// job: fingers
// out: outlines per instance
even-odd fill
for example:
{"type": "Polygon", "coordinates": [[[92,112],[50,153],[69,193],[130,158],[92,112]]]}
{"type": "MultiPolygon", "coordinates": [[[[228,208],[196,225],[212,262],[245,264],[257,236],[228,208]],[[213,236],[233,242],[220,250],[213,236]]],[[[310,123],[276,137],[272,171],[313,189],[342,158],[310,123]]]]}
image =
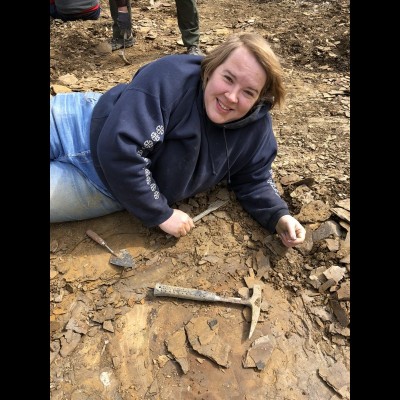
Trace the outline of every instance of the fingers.
{"type": "Polygon", "coordinates": [[[288,232],[282,232],[284,233],[280,233],[279,236],[281,240],[286,247],[292,247],[296,244],[295,243],[296,240],[291,239],[290,234],[289,236],[288,232]]]}
{"type": "Polygon", "coordinates": [[[291,225],[289,224],[285,227],[286,229],[280,232],[279,235],[283,243],[286,247],[293,247],[304,242],[305,238],[305,234],[306,232],[303,226],[296,220],[293,221],[295,221],[295,225],[291,225]]]}
{"type": "Polygon", "coordinates": [[[172,216],[167,220],[158,226],[170,235],[171,235],[177,238],[185,236],[195,227],[194,223],[192,219],[189,215],[182,211],[177,209],[174,209],[172,216]]]}
{"type": "Polygon", "coordinates": [[[303,240],[302,239],[298,239],[292,240],[294,239],[289,239],[285,236],[283,235],[279,235],[283,244],[288,248],[293,247],[301,243],[302,243],[303,240]]]}
{"type": "Polygon", "coordinates": [[[179,229],[179,235],[182,236],[186,236],[195,226],[193,221],[189,216],[188,219],[186,221],[182,221],[182,225],[179,229]]]}
{"type": "Polygon", "coordinates": [[[301,240],[302,243],[305,240],[306,232],[306,231],[303,226],[299,225],[296,229],[296,234],[297,240],[301,240]]]}
{"type": "Polygon", "coordinates": [[[276,226],[276,230],[283,243],[287,247],[291,247],[295,246],[304,242],[306,232],[303,226],[293,217],[289,215],[283,215],[278,221],[276,226]]]}

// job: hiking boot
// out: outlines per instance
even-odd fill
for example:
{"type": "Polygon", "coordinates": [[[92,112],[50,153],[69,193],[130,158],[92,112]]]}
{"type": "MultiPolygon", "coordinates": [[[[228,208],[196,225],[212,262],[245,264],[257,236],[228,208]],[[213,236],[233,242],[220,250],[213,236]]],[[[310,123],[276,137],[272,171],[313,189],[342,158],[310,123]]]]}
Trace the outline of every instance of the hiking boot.
{"type": "Polygon", "coordinates": [[[187,53],[188,54],[195,55],[199,55],[203,56],[204,55],[201,51],[199,47],[197,45],[193,45],[189,47],[188,46],[187,53]]]}
{"type": "MultiPolygon", "coordinates": [[[[114,38],[111,40],[111,44],[112,50],[113,51],[124,48],[124,39],[121,37],[117,37],[119,38],[114,38]]],[[[129,38],[125,39],[125,48],[132,47],[134,44],[134,38],[132,34],[131,35],[129,38]]]]}

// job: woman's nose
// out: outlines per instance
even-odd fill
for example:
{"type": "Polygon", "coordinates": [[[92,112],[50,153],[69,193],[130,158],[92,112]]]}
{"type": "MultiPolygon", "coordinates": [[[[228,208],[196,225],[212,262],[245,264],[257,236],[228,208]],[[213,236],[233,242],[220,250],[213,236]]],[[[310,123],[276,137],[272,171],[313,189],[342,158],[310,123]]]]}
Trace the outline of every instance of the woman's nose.
{"type": "Polygon", "coordinates": [[[237,89],[233,89],[228,92],[225,93],[226,98],[231,102],[233,103],[237,103],[238,99],[237,89]]]}

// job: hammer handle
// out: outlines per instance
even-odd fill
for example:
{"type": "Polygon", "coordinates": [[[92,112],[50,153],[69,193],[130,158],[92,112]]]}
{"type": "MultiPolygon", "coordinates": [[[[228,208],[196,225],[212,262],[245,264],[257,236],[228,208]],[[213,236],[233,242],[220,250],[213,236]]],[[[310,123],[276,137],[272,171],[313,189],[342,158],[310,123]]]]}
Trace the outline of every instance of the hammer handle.
{"type": "Polygon", "coordinates": [[[207,291],[195,289],[173,286],[157,283],[154,288],[154,296],[163,296],[202,301],[208,301],[236,303],[237,304],[249,305],[249,301],[244,299],[233,297],[222,297],[214,293],[207,291]]]}

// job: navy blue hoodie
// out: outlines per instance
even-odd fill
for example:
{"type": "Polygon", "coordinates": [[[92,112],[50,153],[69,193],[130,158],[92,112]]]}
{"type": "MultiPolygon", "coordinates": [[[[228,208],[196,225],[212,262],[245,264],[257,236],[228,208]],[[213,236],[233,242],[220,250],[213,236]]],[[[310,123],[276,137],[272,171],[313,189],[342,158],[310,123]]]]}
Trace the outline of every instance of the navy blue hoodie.
{"type": "Polygon", "coordinates": [[[222,180],[227,179],[244,209],[267,230],[274,234],[276,223],[280,217],[289,213],[286,203],[279,196],[271,175],[271,165],[276,155],[277,145],[267,104],[261,104],[240,120],[222,125],[216,125],[209,120],[204,109],[202,84],[200,73],[201,56],[183,55],[169,55],[152,62],[139,69],[129,84],[119,84],[102,95],[94,109],[91,124],[91,151],[97,172],[114,197],[131,213],[138,218],[148,227],[156,226],[167,220],[173,213],[170,205],[213,187],[222,180]]]}

